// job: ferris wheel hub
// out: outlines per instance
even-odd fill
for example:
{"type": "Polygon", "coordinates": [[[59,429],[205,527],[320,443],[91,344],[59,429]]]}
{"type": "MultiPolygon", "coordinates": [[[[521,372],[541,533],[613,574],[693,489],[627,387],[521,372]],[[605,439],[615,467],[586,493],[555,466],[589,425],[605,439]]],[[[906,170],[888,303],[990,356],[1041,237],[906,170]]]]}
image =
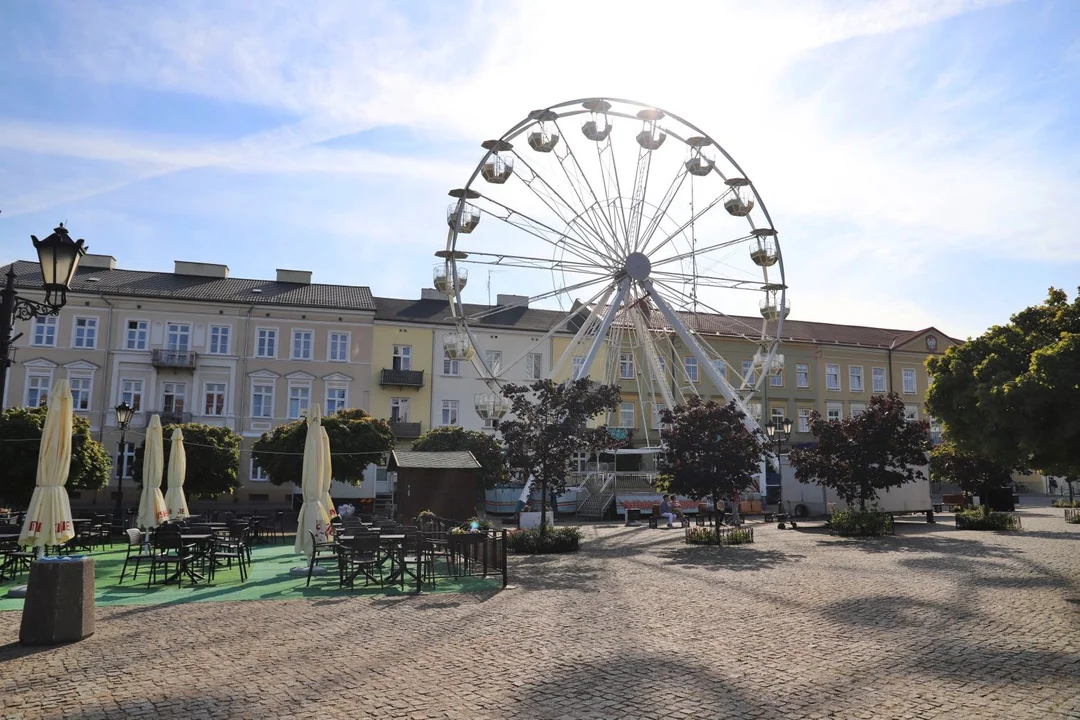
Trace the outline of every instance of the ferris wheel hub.
{"type": "Polygon", "coordinates": [[[651,262],[648,256],[641,252],[633,252],[626,257],[623,269],[627,276],[634,280],[643,281],[649,278],[651,272],[652,266],[651,262]]]}

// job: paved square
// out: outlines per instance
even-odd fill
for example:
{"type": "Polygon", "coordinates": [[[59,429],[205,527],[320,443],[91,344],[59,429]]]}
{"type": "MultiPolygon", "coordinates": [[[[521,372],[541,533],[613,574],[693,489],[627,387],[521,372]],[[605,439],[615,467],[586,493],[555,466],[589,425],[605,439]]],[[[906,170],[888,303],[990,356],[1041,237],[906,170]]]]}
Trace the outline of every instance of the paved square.
{"type": "Polygon", "coordinates": [[[678,530],[591,526],[581,554],[512,559],[511,590],[490,593],[373,599],[347,596],[315,600],[98,608],[97,635],[75,645],[43,649],[16,646],[20,612],[0,613],[0,716],[7,718],[492,718],[1033,718],[1080,718],[1080,526],[1065,525],[1059,509],[1024,510],[1022,534],[957,532],[950,523],[902,522],[895,538],[844,541],[820,531],[781,531],[760,524],[752,547],[686,548],[678,530]]]}

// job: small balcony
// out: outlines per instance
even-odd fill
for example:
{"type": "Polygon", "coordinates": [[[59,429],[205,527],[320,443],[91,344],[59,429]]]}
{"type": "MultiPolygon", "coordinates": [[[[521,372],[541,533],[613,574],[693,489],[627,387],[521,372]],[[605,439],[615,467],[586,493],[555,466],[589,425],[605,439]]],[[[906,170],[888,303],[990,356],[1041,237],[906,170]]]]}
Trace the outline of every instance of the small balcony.
{"type": "Polygon", "coordinates": [[[149,417],[155,414],[159,415],[161,424],[163,425],[188,423],[192,421],[192,412],[174,411],[154,410],[146,412],[147,422],[149,422],[149,417]]]}
{"type": "Polygon", "coordinates": [[[401,370],[384,368],[381,372],[379,384],[385,386],[408,387],[419,388],[424,386],[424,370],[401,370]]]}
{"type": "Polygon", "coordinates": [[[421,422],[403,422],[390,420],[389,425],[395,437],[402,439],[417,439],[421,434],[421,422]]]}
{"type": "Polygon", "coordinates": [[[182,350],[155,349],[152,351],[151,362],[154,367],[187,370],[194,370],[196,366],[197,355],[194,351],[182,350]]]}

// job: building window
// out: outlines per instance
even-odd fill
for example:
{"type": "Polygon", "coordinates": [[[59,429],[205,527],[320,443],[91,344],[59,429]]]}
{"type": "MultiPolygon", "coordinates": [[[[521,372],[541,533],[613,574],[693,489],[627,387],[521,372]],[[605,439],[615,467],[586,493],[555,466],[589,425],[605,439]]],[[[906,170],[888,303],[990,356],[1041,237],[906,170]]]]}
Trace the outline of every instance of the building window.
{"type": "Polygon", "coordinates": [[[572,358],[573,372],[572,379],[577,379],[582,373],[585,362],[585,356],[575,356],[572,358]]]}
{"type": "Polygon", "coordinates": [[[40,347],[55,347],[58,325],[58,317],[54,316],[46,316],[44,317],[35,317],[32,330],[32,345],[40,347]]]}
{"type": "Polygon", "coordinates": [[[185,412],[186,398],[186,383],[166,382],[162,384],[162,411],[166,413],[175,413],[177,414],[185,412]]]}
{"type": "Polygon", "coordinates": [[[142,320],[128,320],[126,324],[125,345],[125,349],[130,350],[146,350],[148,346],[148,321],[142,320]]]}
{"type": "Polygon", "coordinates": [[[93,349],[96,347],[96,338],[98,323],[98,319],[91,317],[76,317],[74,323],[74,333],[72,345],[74,348],[93,349]]]}
{"type": "Polygon", "coordinates": [[[457,400],[443,400],[441,411],[441,424],[444,426],[455,426],[459,424],[459,417],[458,413],[459,403],[457,400]]]}
{"type": "Polygon", "coordinates": [[[390,422],[403,423],[409,422],[409,398],[390,398],[390,422]]]}
{"type": "Polygon", "coordinates": [[[326,397],[325,408],[328,415],[335,412],[346,409],[347,401],[347,389],[344,387],[328,387],[326,391],[326,397]]]}
{"type": "Polygon", "coordinates": [[[86,411],[90,409],[92,389],[92,381],[91,377],[85,376],[73,376],[69,375],[69,380],[73,401],[73,410],[86,411]]]}
{"type": "Polygon", "coordinates": [[[849,366],[849,392],[863,392],[863,368],[860,366],[849,366]]]}
{"type": "Polygon", "coordinates": [[[274,386],[271,384],[254,384],[252,388],[252,418],[273,418],[273,398],[274,386]]]}
{"type": "Polygon", "coordinates": [[[752,402],[747,404],[747,409],[750,415],[755,421],[760,422],[762,417],[762,405],[758,402],[752,402]]]}
{"type": "Polygon", "coordinates": [[[444,350],[443,367],[443,375],[450,376],[459,376],[459,360],[451,358],[449,352],[444,350]]]}
{"type": "Polygon", "coordinates": [[[770,387],[783,387],[783,368],[781,367],[774,372],[770,374],[770,387]]]}
{"type": "Polygon", "coordinates": [[[837,421],[842,419],[843,415],[843,404],[840,402],[828,402],[826,408],[826,417],[828,421],[837,421]]]}
{"type": "Polygon", "coordinates": [[[727,379],[727,363],[722,359],[713,359],[712,363],[715,369],[720,376],[726,381],[727,379]]]}
{"type": "Polygon", "coordinates": [[[810,421],[811,409],[807,408],[798,408],[798,420],[797,431],[800,433],[810,433],[810,421]]]}
{"type": "Polygon", "coordinates": [[[209,329],[210,334],[208,348],[208,353],[213,354],[225,355],[229,354],[230,342],[230,326],[211,325],[209,329]]]}
{"type": "Polygon", "coordinates": [[[872,391],[875,393],[882,393],[886,392],[886,372],[885,368],[875,367],[872,370],[872,391]]]}
{"type": "Polygon", "coordinates": [[[137,412],[141,410],[141,406],[144,384],[143,380],[126,379],[122,379],[121,384],[120,401],[129,405],[133,411],[137,412]]]}
{"type": "Polygon", "coordinates": [[[224,415],[225,403],[225,395],[226,387],[225,383],[205,383],[205,391],[204,414],[208,416],[219,416],[224,415]]]}
{"type": "Polygon", "coordinates": [[[501,351],[493,350],[487,350],[485,353],[485,363],[490,372],[493,376],[497,376],[501,373],[502,353],[501,351]]]}
{"type": "Polygon", "coordinates": [[[914,369],[906,368],[902,370],[903,392],[905,394],[916,394],[916,374],[914,369]]]}
{"type": "Polygon", "coordinates": [[[312,360],[312,354],[313,332],[309,330],[294,330],[292,336],[292,359],[299,360],[312,360]]]}
{"type": "Polygon", "coordinates": [[[540,353],[528,353],[526,356],[526,375],[527,379],[536,380],[540,380],[543,375],[543,355],[540,353]]]}
{"type": "Polygon", "coordinates": [[[330,332],[329,339],[328,360],[336,362],[347,362],[349,358],[350,333],[330,332]]]}
{"type": "Polygon", "coordinates": [[[796,366],[796,376],[797,388],[802,389],[806,389],[810,387],[808,364],[798,363],[796,366]]]}
{"type": "Polygon", "coordinates": [[[657,359],[661,375],[661,378],[665,378],[667,370],[665,357],[661,354],[657,354],[657,359]]]}
{"type": "Polygon", "coordinates": [[[262,358],[276,358],[276,350],[277,330],[273,328],[257,328],[256,343],[256,356],[262,358]]]}
{"type": "Polygon", "coordinates": [[[249,477],[251,482],[266,482],[270,479],[266,473],[256,462],[253,457],[250,461],[250,470],[249,477]]]}
{"type": "Polygon", "coordinates": [[[914,422],[919,420],[918,405],[906,404],[905,407],[905,416],[906,420],[910,422],[914,422]]]}
{"type": "Polygon", "coordinates": [[[623,428],[634,428],[634,414],[635,408],[633,402],[622,402],[619,407],[619,423],[618,427],[623,428]]]}
{"type": "Polygon", "coordinates": [[[840,382],[840,365],[828,364],[826,366],[826,389],[832,391],[838,391],[841,389],[840,382]]]}
{"type": "Polygon", "coordinates": [[[756,385],[756,374],[754,371],[752,360],[743,360],[741,365],[742,369],[742,377],[746,384],[752,386],[756,385]]]}
{"type": "Polygon", "coordinates": [[[657,429],[661,427],[662,423],[662,419],[660,413],[662,407],[654,402],[652,405],[652,428],[657,429]]]}
{"type": "Polygon", "coordinates": [[[698,364],[696,356],[686,356],[684,359],[684,371],[687,381],[694,383],[698,382],[699,377],[698,372],[698,364]]]}
{"type": "Polygon", "coordinates": [[[778,407],[771,407],[771,419],[778,431],[782,432],[783,421],[786,416],[786,412],[784,408],[778,407]]]}
{"type": "Polygon", "coordinates": [[[411,370],[411,346],[407,345],[393,345],[392,369],[404,371],[411,370]]]}
{"type": "Polygon", "coordinates": [[[123,446],[122,451],[117,453],[117,465],[121,470],[121,476],[126,479],[131,479],[133,475],[132,472],[135,460],[135,444],[130,442],[125,442],[123,446]]]}
{"type": "Polygon", "coordinates": [[[851,402],[850,405],[850,417],[854,417],[866,411],[866,404],[859,402],[851,402]]]}
{"type": "Polygon", "coordinates": [[[189,350],[191,345],[191,328],[190,324],[175,323],[167,323],[166,336],[166,349],[170,351],[185,352],[189,350]]]}
{"type": "Polygon", "coordinates": [[[620,379],[634,379],[635,375],[634,370],[634,359],[632,353],[620,353],[619,375],[620,379]]]}
{"type": "Polygon", "coordinates": [[[310,400],[311,390],[310,386],[291,385],[289,389],[288,419],[297,419],[306,415],[310,407],[310,400]]]}
{"type": "Polygon", "coordinates": [[[27,385],[25,407],[35,408],[47,404],[48,397],[51,381],[51,376],[47,374],[29,374],[27,377],[27,385]]]}

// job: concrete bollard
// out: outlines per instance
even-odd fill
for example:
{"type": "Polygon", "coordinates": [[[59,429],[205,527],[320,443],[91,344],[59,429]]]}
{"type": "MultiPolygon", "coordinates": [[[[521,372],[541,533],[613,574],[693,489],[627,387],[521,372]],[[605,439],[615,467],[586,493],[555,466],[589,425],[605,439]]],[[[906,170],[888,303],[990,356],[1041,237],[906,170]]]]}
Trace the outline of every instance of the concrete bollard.
{"type": "Polygon", "coordinates": [[[95,562],[92,558],[72,556],[68,557],[45,557],[35,560],[31,566],[20,631],[20,642],[24,645],[47,645],[78,641],[92,635],[95,630],[95,562]]]}

